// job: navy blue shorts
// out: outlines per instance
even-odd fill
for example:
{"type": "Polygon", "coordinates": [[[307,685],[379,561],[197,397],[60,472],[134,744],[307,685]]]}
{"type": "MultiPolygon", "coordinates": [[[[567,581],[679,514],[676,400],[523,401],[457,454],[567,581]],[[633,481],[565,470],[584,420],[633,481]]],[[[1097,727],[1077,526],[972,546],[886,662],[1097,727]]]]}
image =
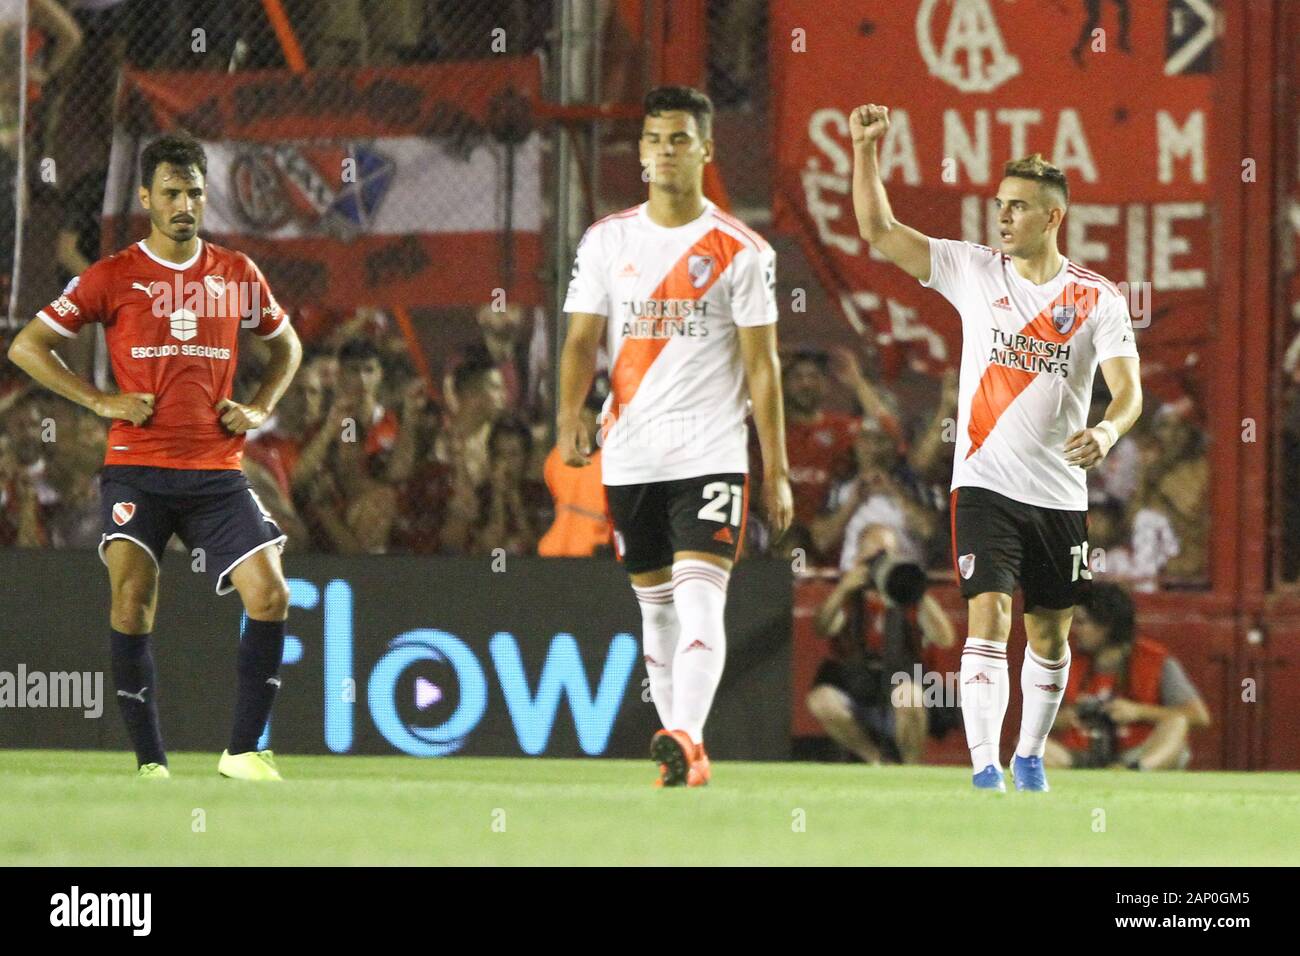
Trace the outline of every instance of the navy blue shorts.
{"type": "Polygon", "coordinates": [[[191,553],[202,548],[203,569],[215,582],[216,594],[223,595],[234,589],[228,576],[239,563],[264,547],[275,546],[282,552],[287,538],[260,502],[242,470],[201,470],[113,465],[101,469],[100,484],[103,531],[98,553],[103,561],[108,542],[122,537],[145,548],[158,568],[171,536],[177,534],[191,553]]]}

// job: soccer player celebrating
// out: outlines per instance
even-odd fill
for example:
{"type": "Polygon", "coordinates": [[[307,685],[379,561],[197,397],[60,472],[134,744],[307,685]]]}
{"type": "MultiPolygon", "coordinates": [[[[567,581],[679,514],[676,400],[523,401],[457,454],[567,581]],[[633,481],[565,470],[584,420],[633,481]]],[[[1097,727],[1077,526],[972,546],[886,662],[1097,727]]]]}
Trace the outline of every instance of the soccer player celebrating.
{"type": "Polygon", "coordinates": [[[649,201],[600,220],[589,227],[579,245],[564,308],[570,315],[561,368],[556,440],[565,464],[579,468],[590,463],[579,413],[594,373],[602,331],[607,333],[611,360],[611,391],[601,415],[602,478],[619,560],[624,563],[642,611],[644,653],[651,692],[664,729],[653,735],[651,757],[660,767],[659,786],[702,786],[711,776],[702,735],[725,659],[724,609],[731,566],[740,553],[748,502],[746,380],[762,451],[764,508],[776,536],[789,526],[793,510],[786,455],[776,331],[775,254],[765,239],[703,197],[703,167],[713,159],[712,104],[702,92],[686,87],[660,87],[647,94],[639,154],[649,182],[649,201]]]}
{"type": "Polygon", "coordinates": [[[1016,790],[1047,791],[1042,755],[1067,683],[1070,660],[1067,640],[1073,609],[1092,575],[1088,567],[1086,470],[1098,464],[1141,414],[1139,363],[1126,301],[1112,283],[1060,255],[1056,242],[1069,199],[1065,174],[1036,155],[1007,163],[996,197],[1001,249],[929,237],[895,220],[877,166],[877,144],[889,127],[888,109],[868,104],[853,110],[849,122],[854,151],[853,199],[860,233],[877,251],[925,285],[942,293],[959,311],[963,333],[956,456],[952,481],[953,557],[970,622],[960,672],[964,722],[978,789],[1006,790],[998,746],[1010,692],[1006,653],[1014,588],[1023,589],[1028,645],[1021,674],[1022,724],[1011,767],[1016,790]],[[1084,427],[1098,364],[1112,396],[1103,420],[1091,428],[1084,427]]]}
{"type": "Polygon", "coordinates": [[[280,780],[270,751],[256,751],[279,685],[289,593],[278,558],[286,539],[256,497],[240,467],[245,433],[263,424],[287,388],[302,356],[298,338],[255,264],[245,255],[199,239],[206,200],[206,157],[199,143],[188,137],[167,134],[142,151],[140,200],[152,223],[148,238],[90,266],[17,335],[9,351],[10,358],[42,385],[112,421],[101,482],[103,529],[99,552],[108,569],[111,591],[111,661],[118,702],[136,753],[141,778],[169,777],[157,711],[158,683],[150,646],[160,561],[173,532],[200,557],[219,595],[237,589],[248,617],[238,654],[237,704],[229,749],[221,756],[217,771],[228,778],[280,780]],[[105,394],[69,370],[54,349],[89,323],[103,324],[119,394],[105,394]],[[241,325],[268,342],[271,356],[263,382],[249,405],[231,400],[241,325]]]}

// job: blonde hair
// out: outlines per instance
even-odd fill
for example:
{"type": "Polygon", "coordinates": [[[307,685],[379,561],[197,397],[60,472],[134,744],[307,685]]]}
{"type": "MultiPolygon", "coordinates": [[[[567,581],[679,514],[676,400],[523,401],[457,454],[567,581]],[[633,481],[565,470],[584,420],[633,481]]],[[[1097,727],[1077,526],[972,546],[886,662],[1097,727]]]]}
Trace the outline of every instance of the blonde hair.
{"type": "Polygon", "coordinates": [[[1056,166],[1046,161],[1040,153],[1010,161],[1004,165],[1003,176],[1028,179],[1059,190],[1066,204],[1069,204],[1069,187],[1065,174],[1056,166]]]}

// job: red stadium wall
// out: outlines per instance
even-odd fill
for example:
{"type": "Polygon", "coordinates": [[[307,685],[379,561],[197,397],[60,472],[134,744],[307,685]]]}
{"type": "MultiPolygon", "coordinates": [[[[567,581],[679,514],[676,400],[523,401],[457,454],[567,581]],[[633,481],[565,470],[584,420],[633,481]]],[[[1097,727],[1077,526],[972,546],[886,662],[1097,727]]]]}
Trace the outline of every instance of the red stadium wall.
{"type": "MultiPolygon", "coordinates": [[[[1215,723],[1194,737],[1194,767],[1234,769],[1300,769],[1300,689],[1294,678],[1300,668],[1300,593],[1273,589],[1275,529],[1283,497],[1298,490],[1275,487],[1270,459],[1279,334],[1284,321],[1277,250],[1278,204],[1289,191],[1296,161],[1295,120],[1283,120],[1285,94],[1300,78],[1292,37],[1300,32],[1300,5],[1224,0],[1212,80],[1208,85],[1207,235],[1193,234],[1211,277],[1207,288],[1194,298],[1173,296],[1179,335],[1164,336],[1159,318],[1149,332],[1164,362],[1176,361],[1194,347],[1200,355],[1198,387],[1205,409],[1211,471],[1209,580],[1207,589],[1138,595],[1140,632],[1167,645],[1183,664],[1205,698],[1215,723]],[[1242,175],[1245,160],[1253,161],[1254,177],[1242,175]]],[[[802,702],[822,648],[811,631],[811,613],[827,586],[809,580],[797,587],[793,693],[795,736],[817,732],[802,702]]],[[[882,265],[822,249],[823,279],[847,288],[882,265]]],[[[790,25],[781,16],[800,18],[800,4],[773,4],[773,90],[780,90],[782,60],[789,62],[790,25]]],[[[805,191],[796,177],[777,187],[778,223],[810,235],[789,197],[805,191]]],[[[790,123],[788,98],[778,104],[775,149],[792,152],[791,138],[806,136],[806,117],[790,123]]],[[[958,731],[930,752],[933,759],[965,760],[965,744],[958,731]]],[[[965,637],[965,610],[951,585],[940,589],[941,600],[953,615],[959,637],[965,637]]],[[[891,101],[878,92],[881,84],[865,79],[844,95],[891,101]]],[[[1017,674],[1025,641],[1019,624],[1012,637],[1012,674],[1017,674]]],[[[1152,185],[1150,169],[1134,166],[1139,196],[1152,185]]],[[[1005,729],[1010,742],[1020,721],[1015,693],[1005,729]]],[[[1052,17],[1051,8],[1020,8],[1022,18],[1052,17]]],[[[798,177],[804,163],[801,155],[778,175],[798,177]]],[[[826,39],[807,23],[809,47],[826,39]]],[[[837,99],[817,107],[850,107],[837,99]]],[[[894,15],[879,14],[874,30],[894,15]]],[[[1010,17],[1009,8],[998,6],[998,17],[1010,17]]],[[[834,231],[846,231],[842,217],[834,231]]],[[[1153,15],[1149,8],[1133,17],[1153,15]]]]}

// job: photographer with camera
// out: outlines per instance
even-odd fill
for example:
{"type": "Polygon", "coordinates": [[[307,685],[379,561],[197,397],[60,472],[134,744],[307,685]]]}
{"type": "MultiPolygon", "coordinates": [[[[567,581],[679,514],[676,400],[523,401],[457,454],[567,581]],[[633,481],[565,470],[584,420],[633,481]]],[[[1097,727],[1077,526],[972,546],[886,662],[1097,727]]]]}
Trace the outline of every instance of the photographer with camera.
{"type": "Polygon", "coordinates": [[[922,663],[923,646],[951,647],[956,633],[946,613],[926,590],[926,574],[919,565],[900,559],[898,535],[891,527],[875,524],[866,527],[859,537],[856,560],[817,611],[815,623],[818,634],[830,640],[830,655],[820,666],[806,701],[809,711],[836,743],[869,764],[919,762],[928,734],[938,738],[962,721],[957,707],[924,708],[921,688],[911,679],[915,668],[922,663]]]}
{"type": "Polygon", "coordinates": [[[1126,589],[1116,584],[1094,582],[1087,597],[1076,607],[1073,624],[1075,636],[1073,661],[1063,701],[1045,750],[1044,762],[1047,767],[1093,768],[1118,766],[1136,770],[1184,769],[1190,761],[1189,730],[1210,726],[1210,716],[1201,698],[1179,663],[1162,644],[1136,635],[1134,602],[1126,589]]]}

